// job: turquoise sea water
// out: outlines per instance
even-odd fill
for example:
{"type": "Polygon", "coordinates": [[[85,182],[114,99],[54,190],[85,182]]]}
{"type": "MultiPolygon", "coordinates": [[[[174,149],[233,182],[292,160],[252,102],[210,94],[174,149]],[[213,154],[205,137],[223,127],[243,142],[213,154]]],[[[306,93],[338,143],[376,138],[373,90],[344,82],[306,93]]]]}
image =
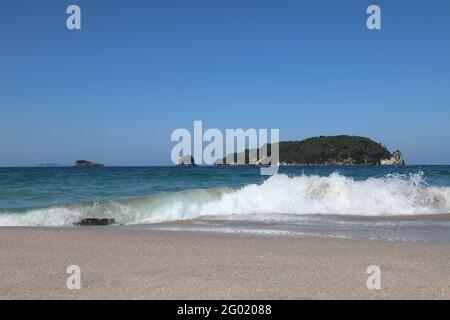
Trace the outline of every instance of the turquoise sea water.
{"type": "Polygon", "coordinates": [[[360,167],[281,167],[278,175],[271,177],[261,176],[258,167],[135,167],[77,168],[0,168],[0,226],[70,226],[86,217],[104,217],[113,218],[120,224],[129,228],[156,228],[175,229],[179,226],[170,222],[183,220],[190,221],[184,228],[195,231],[250,232],[257,233],[323,235],[345,237],[377,238],[450,242],[450,224],[446,216],[450,211],[450,166],[360,167]]]}

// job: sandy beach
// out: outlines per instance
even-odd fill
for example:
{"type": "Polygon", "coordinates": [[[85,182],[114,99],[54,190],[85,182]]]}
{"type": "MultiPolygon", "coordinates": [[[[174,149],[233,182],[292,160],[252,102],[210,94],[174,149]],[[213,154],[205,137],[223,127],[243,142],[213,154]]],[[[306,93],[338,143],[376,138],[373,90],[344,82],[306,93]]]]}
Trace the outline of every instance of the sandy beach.
{"type": "Polygon", "coordinates": [[[450,250],[449,245],[382,241],[366,241],[220,234],[216,233],[163,232],[153,231],[148,232],[102,229],[78,228],[55,229],[33,228],[0,228],[0,299],[450,299],[450,250]],[[367,277],[366,270],[369,265],[378,265],[382,271],[381,290],[368,290],[366,284],[367,277]],[[78,265],[81,270],[81,290],[70,290],[66,288],[67,273],[66,268],[70,265],[78,265]]]}

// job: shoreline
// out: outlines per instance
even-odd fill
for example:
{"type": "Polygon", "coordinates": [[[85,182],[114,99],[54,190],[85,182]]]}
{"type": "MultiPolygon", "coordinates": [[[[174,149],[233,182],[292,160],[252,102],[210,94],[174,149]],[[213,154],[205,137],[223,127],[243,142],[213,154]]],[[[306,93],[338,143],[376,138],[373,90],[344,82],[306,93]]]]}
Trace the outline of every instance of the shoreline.
{"type": "Polygon", "coordinates": [[[179,231],[164,231],[114,230],[88,227],[77,228],[0,227],[0,299],[450,299],[450,252],[448,244],[293,237],[239,234],[207,233],[195,233],[179,231]],[[70,265],[79,265],[81,270],[81,290],[66,289],[66,268],[70,265]],[[366,285],[367,277],[366,270],[369,265],[378,265],[382,271],[381,290],[369,290],[366,285]]]}

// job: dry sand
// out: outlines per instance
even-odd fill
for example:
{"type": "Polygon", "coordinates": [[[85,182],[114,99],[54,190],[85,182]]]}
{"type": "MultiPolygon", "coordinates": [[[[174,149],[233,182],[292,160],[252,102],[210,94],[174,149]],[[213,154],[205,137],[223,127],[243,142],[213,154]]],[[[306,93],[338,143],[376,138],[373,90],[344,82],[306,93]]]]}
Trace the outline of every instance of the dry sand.
{"type": "Polygon", "coordinates": [[[366,241],[217,234],[208,233],[115,231],[107,228],[103,230],[84,228],[58,229],[20,228],[0,228],[0,299],[386,299],[450,299],[450,245],[375,241],[366,241]],[[370,265],[378,265],[382,272],[382,290],[368,290],[366,286],[366,268],[370,265]],[[68,290],[66,286],[66,267],[73,264],[81,267],[81,290],[68,290]]]}

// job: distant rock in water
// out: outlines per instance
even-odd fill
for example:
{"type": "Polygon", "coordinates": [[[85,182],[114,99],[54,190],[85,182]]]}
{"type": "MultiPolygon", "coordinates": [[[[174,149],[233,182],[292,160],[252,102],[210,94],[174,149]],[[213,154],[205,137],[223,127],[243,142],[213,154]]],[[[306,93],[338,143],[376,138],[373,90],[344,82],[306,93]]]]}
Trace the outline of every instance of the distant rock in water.
{"type": "Polygon", "coordinates": [[[104,218],[86,218],[77,223],[76,224],[76,225],[83,226],[104,226],[111,225],[116,223],[114,219],[104,218]]]}
{"type": "Polygon", "coordinates": [[[196,166],[195,161],[194,163],[194,159],[191,155],[187,155],[180,159],[180,160],[177,166],[196,166]]]}
{"type": "Polygon", "coordinates": [[[397,151],[393,152],[391,156],[391,158],[383,159],[381,159],[380,164],[383,165],[390,165],[401,166],[405,165],[405,161],[402,154],[398,149],[397,151]]]}
{"type": "MultiPolygon", "coordinates": [[[[314,137],[299,141],[287,141],[278,143],[279,155],[279,165],[284,166],[297,166],[320,165],[342,166],[363,165],[404,165],[405,162],[401,153],[397,151],[391,154],[385,146],[366,137],[343,135],[337,136],[324,136],[314,137]]],[[[246,150],[240,153],[228,154],[225,158],[217,160],[215,165],[229,165],[234,166],[257,165],[255,166],[271,164],[271,144],[266,144],[258,149],[246,150]]]]}
{"type": "Polygon", "coordinates": [[[75,167],[80,167],[78,168],[85,167],[103,167],[106,165],[99,163],[93,162],[85,160],[77,160],[75,163],[75,167]]]}

